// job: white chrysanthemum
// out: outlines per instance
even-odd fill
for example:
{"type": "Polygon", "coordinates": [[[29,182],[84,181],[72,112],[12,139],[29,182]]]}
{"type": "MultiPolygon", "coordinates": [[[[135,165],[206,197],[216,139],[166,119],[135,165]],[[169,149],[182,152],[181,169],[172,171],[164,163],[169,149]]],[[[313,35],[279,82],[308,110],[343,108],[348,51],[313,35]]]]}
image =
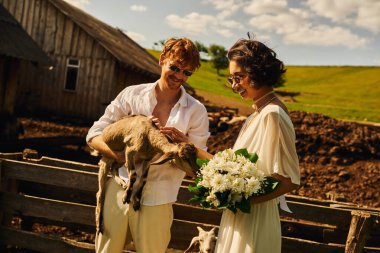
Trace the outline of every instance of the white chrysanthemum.
{"type": "Polygon", "coordinates": [[[247,194],[249,196],[253,194],[258,192],[259,191],[261,187],[261,183],[260,182],[257,178],[253,177],[248,179],[247,178],[247,182],[245,191],[247,194]]]}
{"type": "Polygon", "coordinates": [[[213,190],[213,191],[218,192],[223,192],[225,190],[226,186],[224,179],[224,176],[220,174],[216,174],[211,180],[210,183],[213,190]]]}
{"type": "Polygon", "coordinates": [[[219,206],[220,202],[226,202],[234,205],[242,200],[243,197],[248,198],[252,195],[260,192],[260,191],[263,186],[262,182],[265,180],[265,174],[257,168],[257,166],[248,159],[241,155],[236,155],[232,149],[227,149],[223,151],[216,153],[214,157],[205,165],[201,168],[198,174],[203,180],[197,184],[210,190],[211,193],[206,197],[206,201],[215,206],[219,206]],[[228,196],[222,195],[228,199],[218,199],[214,192],[231,192],[228,196]]]}
{"type": "Polygon", "coordinates": [[[237,193],[232,193],[231,195],[230,193],[230,198],[231,202],[235,205],[236,202],[240,202],[242,199],[242,195],[237,193]]]}
{"type": "Polygon", "coordinates": [[[244,191],[245,181],[243,178],[235,178],[232,183],[232,188],[234,192],[241,193],[244,191]]]}

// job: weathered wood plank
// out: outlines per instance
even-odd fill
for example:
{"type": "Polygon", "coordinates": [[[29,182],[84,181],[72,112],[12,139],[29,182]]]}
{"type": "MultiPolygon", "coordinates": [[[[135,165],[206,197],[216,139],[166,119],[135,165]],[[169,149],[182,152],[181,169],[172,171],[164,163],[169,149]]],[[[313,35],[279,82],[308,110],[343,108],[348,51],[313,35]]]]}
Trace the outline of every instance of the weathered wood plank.
{"type": "Polygon", "coordinates": [[[52,199],[69,202],[73,202],[83,204],[96,206],[96,191],[84,191],[73,188],[61,187],[62,186],[49,185],[38,183],[33,182],[21,181],[19,187],[19,191],[23,194],[38,197],[52,199]]]}
{"type": "Polygon", "coordinates": [[[176,219],[185,220],[193,222],[197,222],[206,224],[215,225],[219,225],[221,218],[222,212],[219,210],[209,209],[205,209],[197,207],[177,203],[173,205],[174,214],[174,218],[176,219]]]}
{"type": "Polygon", "coordinates": [[[282,240],[282,253],[292,253],[296,252],[319,253],[323,252],[324,253],[343,253],[344,251],[344,245],[336,244],[327,244],[315,242],[313,241],[294,238],[287,237],[283,237],[282,240]]]}
{"type": "Polygon", "coordinates": [[[66,16],[60,12],[57,12],[57,21],[56,19],[57,25],[57,29],[55,39],[55,53],[58,54],[62,54],[62,45],[64,34],[65,24],[65,20],[66,16]]]}
{"type": "MultiPolygon", "coordinates": [[[[91,164],[72,161],[65,160],[43,156],[41,158],[28,160],[28,162],[33,163],[52,166],[56,167],[60,167],[70,169],[82,171],[92,172],[97,173],[99,168],[98,165],[93,165],[91,164]]],[[[1,153],[0,156],[1,158],[1,153]]],[[[99,159],[100,161],[100,156],[99,159]]],[[[11,159],[13,158],[8,158],[11,159]]]]}
{"type": "Polygon", "coordinates": [[[89,225],[94,225],[95,217],[94,215],[95,211],[95,207],[93,206],[75,203],[42,198],[5,192],[0,192],[0,201],[1,205],[0,209],[5,213],[15,213],[19,215],[45,218],[62,222],[75,223],[89,225]]]}
{"type": "Polygon", "coordinates": [[[365,243],[369,233],[371,225],[371,216],[369,213],[357,211],[353,211],[351,212],[352,216],[351,223],[347,238],[345,253],[362,253],[364,248],[365,243]]]}
{"type": "Polygon", "coordinates": [[[21,180],[29,181],[51,185],[61,186],[63,187],[79,189],[79,190],[92,191],[96,192],[98,187],[97,178],[97,173],[61,168],[51,166],[27,163],[26,162],[7,160],[9,159],[3,159],[3,173],[4,177],[13,178],[21,180]]]}
{"type": "Polygon", "coordinates": [[[68,252],[73,253],[94,253],[94,245],[86,243],[78,242],[71,240],[48,236],[41,234],[19,230],[7,227],[1,227],[0,232],[0,240],[2,244],[11,245],[16,245],[21,248],[33,250],[41,252],[45,252],[66,253],[68,252]]]}
{"type": "Polygon", "coordinates": [[[332,225],[342,230],[348,230],[351,218],[351,213],[347,210],[338,209],[327,207],[310,204],[305,204],[297,202],[287,201],[288,205],[290,209],[294,213],[283,212],[285,211],[280,210],[280,215],[286,217],[290,217],[302,220],[306,220],[319,223],[332,225]]]}
{"type": "Polygon", "coordinates": [[[0,153],[0,160],[1,158],[6,159],[17,160],[21,160],[22,158],[22,152],[14,152],[12,153],[0,153]]]}

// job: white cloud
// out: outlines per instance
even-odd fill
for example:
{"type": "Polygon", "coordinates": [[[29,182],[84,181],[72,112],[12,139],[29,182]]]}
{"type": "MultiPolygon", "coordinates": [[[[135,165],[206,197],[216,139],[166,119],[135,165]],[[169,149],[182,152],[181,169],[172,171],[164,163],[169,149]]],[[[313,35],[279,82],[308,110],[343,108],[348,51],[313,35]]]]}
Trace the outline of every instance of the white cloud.
{"type": "MultiPolygon", "coordinates": [[[[344,46],[350,48],[359,48],[363,47],[369,43],[368,39],[359,36],[343,26],[337,25],[326,25],[321,23],[317,23],[315,17],[310,10],[303,8],[289,8],[285,0],[277,0],[273,1],[265,0],[259,0],[251,3],[246,9],[246,13],[253,16],[249,21],[249,24],[256,29],[267,32],[272,32],[282,36],[284,43],[289,44],[307,45],[328,46],[344,46]]],[[[348,20],[343,15],[342,9],[349,12],[351,7],[343,7],[337,3],[331,12],[326,11],[325,18],[335,12],[337,17],[342,20],[348,20]]],[[[313,11],[318,14],[327,8],[327,3],[322,0],[315,1],[310,0],[305,7],[313,5],[313,11]]]]}
{"type": "Polygon", "coordinates": [[[355,22],[356,25],[362,28],[366,28],[375,33],[379,33],[380,31],[380,1],[371,1],[367,0],[369,1],[364,1],[360,4],[357,18],[355,22]]]}
{"type": "Polygon", "coordinates": [[[216,19],[211,15],[203,15],[196,12],[191,12],[193,13],[188,14],[184,17],[173,14],[167,16],[166,19],[166,23],[173,28],[177,29],[182,30],[191,34],[207,34],[208,30],[207,28],[210,26],[214,26],[216,23],[216,19]]]}
{"type": "Polygon", "coordinates": [[[288,44],[302,44],[306,45],[329,46],[345,46],[352,49],[357,48],[362,48],[368,43],[368,39],[364,38],[352,33],[350,30],[340,27],[332,27],[324,25],[319,25],[311,27],[304,27],[296,31],[296,32],[284,34],[284,42],[288,44]]]}
{"type": "Polygon", "coordinates": [[[328,18],[334,22],[342,24],[346,24],[355,25],[358,27],[368,30],[374,33],[380,33],[380,1],[372,0],[360,0],[362,1],[354,0],[308,0],[307,5],[313,12],[322,17],[328,18]]]}
{"type": "Polygon", "coordinates": [[[166,18],[166,22],[170,27],[181,30],[187,33],[192,34],[218,34],[226,38],[234,37],[234,30],[241,30],[245,29],[243,24],[231,18],[232,15],[236,13],[245,5],[244,0],[203,0],[202,3],[212,5],[217,12],[216,14],[202,14],[197,12],[193,12],[188,14],[184,16],[180,16],[175,14],[168,15],[166,18]]]}
{"type": "Polygon", "coordinates": [[[270,14],[275,14],[279,13],[286,12],[287,8],[287,4],[286,0],[258,0],[256,1],[251,1],[251,2],[244,10],[244,12],[251,15],[270,14]]]}
{"type": "Polygon", "coordinates": [[[215,10],[219,11],[216,15],[216,16],[218,20],[222,20],[228,18],[239,11],[242,7],[246,5],[246,3],[242,0],[204,0],[203,3],[205,4],[209,4],[213,6],[215,10]]]}
{"type": "Polygon", "coordinates": [[[141,42],[146,40],[146,37],[143,35],[139,33],[128,31],[130,32],[125,32],[123,31],[126,35],[132,39],[137,42],[141,42]]]}
{"type": "Polygon", "coordinates": [[[142,5],[132,5],[131,7],[130,5],[130,9],[131,11],[140,12],[145,12],[147,10],[146,6],[142,5]]]}
{"type": "Polygon", "coordinates": [[[84,7],[89,4],[90,4],[90,0],[63,0],[65,1],[72,5],[77,7],[81,9],[84,9],[84,7]]]}
{"type": "Polygon", "coordinates": [[[253,27],[265,31],[270,31],[275,32],[279,34],[283,34],[292,33],[303,27],[307,24],[307,19],[300,16],[293,12],[290,11],[286,13],[282,13],[275,15],[264,14],[262,15],[256,16],[250,19],[249,24],[253,27]]]}
{"type": "Polygon", "coordinates": [[[306,4],[309,8],[319,16],[328,18],[336,22],[347,22],[350,18],[357,10],[358,4],[359,6],[359,1],[351,0],[343,0],[345,1],[339,0],[308,0],[306,4]]]}

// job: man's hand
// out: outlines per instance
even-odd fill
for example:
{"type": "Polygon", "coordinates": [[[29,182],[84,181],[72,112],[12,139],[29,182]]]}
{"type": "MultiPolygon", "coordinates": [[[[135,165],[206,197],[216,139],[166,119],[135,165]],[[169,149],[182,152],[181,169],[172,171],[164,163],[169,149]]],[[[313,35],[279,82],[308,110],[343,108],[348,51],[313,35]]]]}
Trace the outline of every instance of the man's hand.
{"type": "Polygon", "coordinates": [[[160,132],[164,134],[175,143],[183,142],[187,142],[189,141],[187,136],[175,127],[163,127],[160,122],[159,119],[153,116],[150,116],[150,118],[153,122],[160,130],[160,132]]]}
{"type": "Polygon", "coordinates": [[[188,139],[186,135],[179,130],[174,127],[162,127],[161,129],[160,127],[160,132],[163,133],[171,139],[172,141],[177,143],[182,142],[188,142],[188,139]]]}
{"type": "Polygon", "coordinates": [[[114,159],[118,162],[121,163],[125,163],[125,152],[118,152],[112,151],[114,155],[114,159]]]}
{"type": "Polygon", "coordinates": [[[111,150],[108,146],[103,140],[103,139],[102,135],[98,135],[89,141],[88,144],[92,149],[96,150],[105,156],[116,160],[117,161],[121,163],[124,163],[125,161],[125,153],[123,152],[118,152],[111,150]]]}

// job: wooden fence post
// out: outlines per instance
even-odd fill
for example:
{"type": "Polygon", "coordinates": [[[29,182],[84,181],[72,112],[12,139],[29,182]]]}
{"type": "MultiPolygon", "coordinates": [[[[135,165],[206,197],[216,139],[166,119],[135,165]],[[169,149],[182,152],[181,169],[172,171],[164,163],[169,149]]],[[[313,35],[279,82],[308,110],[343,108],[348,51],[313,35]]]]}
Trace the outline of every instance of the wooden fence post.
{"type": "Polygon", "coordinates": [[[345,253],[362,253],[364,248],[367,236],[369,234],[371,222],[371,216],[369,213],[361,211],[356,211],[356,210],[351,212],[352,217],[350,226],[347,238],[345,250],[345,253]]]}

